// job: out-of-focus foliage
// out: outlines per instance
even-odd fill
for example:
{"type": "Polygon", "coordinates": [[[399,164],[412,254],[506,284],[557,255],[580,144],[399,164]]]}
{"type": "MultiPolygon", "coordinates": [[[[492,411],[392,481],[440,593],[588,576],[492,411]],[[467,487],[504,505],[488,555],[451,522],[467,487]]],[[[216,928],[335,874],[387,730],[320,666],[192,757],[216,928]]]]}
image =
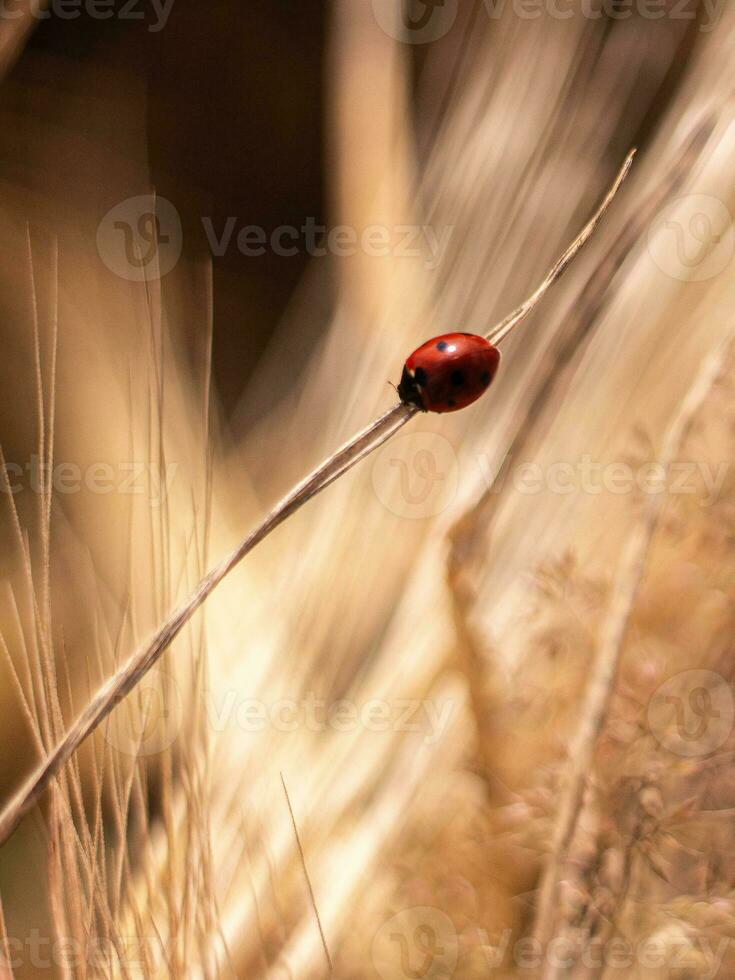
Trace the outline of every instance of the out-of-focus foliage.
{"type": "MultiPolygon", "coordinates": [[[[634,171],[590,248],[505,352],[501,377],[487,398],[457,417],[425,417],[288,523],[229,579],[170,653],[154,682],[123,706],[50,794],[42,816],[26,821],[0,858],[5,925],[18,976],[323,976],[326,958],[281,780],[286,781],[335,976],[357,978],[527,976],[539,880],[546,865],[586,686],[624,543],[641,517],[643,477],[704,356],[733,329],[733,227],[721,216],[735,213],[733,155],[735,12],[725,5],[715,26],[674,16],[593,17],[580,5],[569,19],[520,17],[514,5],[461,4],[451,29],[421,50],[395,39],[366,0],[335,0],[330,13],[325,79],[331,224],[389,229],[390,254],[314,257],[234,412],[226,416],[208,380],[217,265],[190,251],[166,277],[133,284],[101,265],[97,227],[111,203],[150,191],[143,83],[128,65],[95,62],[55,59],[26,100],[20,82],[2,105],[3,132],[16,134],[23,153],[1,169],[2,450],[23,468],[23,492],[2,495],[2,783],[8,793],[108,672],[278,494],[390,402],[403,357],[418,341],[449,328],[481,332],[524,297],[583,223],[633,144],[641,146],[634,171]],[[64,181],[36,177],[48,161],[67,173],[78,166],[99,195],[62,193],[64,181]],[[30,486],[33,456],[51,457],[57,485],[30,486]],[[129,464],[140,465],[140,494],[122,489],[129,464]],[[66,493],[60,464],[76,466],[82,484],[66,493]],[[43,965],[31,948],[36,929],[46,942],[43,965]],[[406,226],[422,247],[405,256],[406,226]]],[[[732,975],[732,675],[733,593],[731,437],[735,410],[729,363],[683,447],[627,631],[623,657],[559,889],[557,935],[571,947],[568,965],[545,962],[547,976],[724,977],[732,975]]]]}

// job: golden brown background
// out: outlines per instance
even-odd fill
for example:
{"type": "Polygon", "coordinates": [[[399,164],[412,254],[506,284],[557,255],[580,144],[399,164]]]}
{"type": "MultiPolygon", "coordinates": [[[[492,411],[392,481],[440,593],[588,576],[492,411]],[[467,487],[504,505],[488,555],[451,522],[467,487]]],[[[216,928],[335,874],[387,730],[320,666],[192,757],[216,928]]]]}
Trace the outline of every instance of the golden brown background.
{"type": "Polygon", "coordinates": [[[381,28],[372,0],[295,3],[175,0],[163,30],[118,16],[0,20],[0,440],[5,460],[26,468],[37,454],[82,474],[113,471],[113,489],[49,493],[48,485],[1,494],[0,786],[7,797],[113,669],[285,489],[390,403],[404,356],[427,337],[451,328],[483,333],[532,290],[601,198],[631,145],[640,148],[632,174],[590,247],[507,348],[495,390],[464,414],[423,418],[280,529],[220,589],[143,690],[121,705],[0,853],[3,932],[15,976],[319,977],[330,972],[308,887],[311,882],[334,977],[723,977],[735,971],[732,754],[733,482],[730,465],[735,402],[732,388],[735,9],[666,1],[651,19],[640,5],[568,4],[572,17],[521,17],[511,2],[494,18],[484,3],[460,0],[452,27],[429,44],[381,28]],[[651,516],[641,491],[518,490],[520,466],[655,463],[683,410],[686,424],[673,441],[675,462],[695,464],[692,491],[662,498],[620,637],[569,840],[558,834],[589,714],[589,686],[627,587],[625,550],[651,516]],[[134,284],[105,267],[96,246],[99,224],[117,203],[154,191],[181,215],[184,251],[172,272],[134,284]],[[390,255],[211,256],[201,218],[220,228],[228,216],[267,230],[305,222],[390,229],[390,255]],[[444,255],[400,255],[401,226],[451,230],[444,255]],[[541,934],[568,943],[569,957],[523,961],[521,941],[541,934]],[[130,462],[144,466],[143,493],[125,493],[119,476],[130,462]],[[297,846],[280,774],[289,788],[309,879],[297,846]],[[365,706],[378,701],[389,724],[366,724],[365,706]],[[296,725],[279,721],[282,702],[297,706],[296,725]],[[324,719],[310,724],[303,705],[320,701],[324,719]],[[715,470],[723,475],[714,496],[700,477],[715,470]],[[165,504],[156,495],[161,473],[172,477],[165,504]],[[245,707],[255,701],[268,721],[254,724],[245,707]],[[552,906],[539,889],[554,868],[552,906]]]}

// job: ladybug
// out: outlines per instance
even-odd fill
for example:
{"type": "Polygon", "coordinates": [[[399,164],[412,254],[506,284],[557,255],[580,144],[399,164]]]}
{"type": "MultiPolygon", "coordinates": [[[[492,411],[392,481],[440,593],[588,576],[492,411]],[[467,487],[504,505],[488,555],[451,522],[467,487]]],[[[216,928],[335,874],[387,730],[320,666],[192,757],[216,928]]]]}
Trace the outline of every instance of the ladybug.
{"type": "Polygon", "coordinates": [[[413,405],[426,412],[445,413],[459,410],[479,399],[493,381],[500,362],[500,351],[483,337],[466,333],[449,333],[427,341],[410,355],[405,363],[401,380],[397,390],[402,402],[408,405],[413,405]]]}

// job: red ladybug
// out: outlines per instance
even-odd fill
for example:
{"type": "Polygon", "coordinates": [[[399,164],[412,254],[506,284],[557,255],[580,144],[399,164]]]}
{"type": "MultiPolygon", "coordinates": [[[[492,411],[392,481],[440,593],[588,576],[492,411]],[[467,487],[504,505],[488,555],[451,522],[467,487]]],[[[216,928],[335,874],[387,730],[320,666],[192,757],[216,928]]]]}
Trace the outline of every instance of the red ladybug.
{"type": "Polygon", "coordinates": [[[403,403],[413,405],[426,412],[445,413],[464,408],[480,398],[495,377],[500,361],[500,351],[481,336],[464,333],[450,333],[435,338],[426,342],[410,355],[405,364],[401,380],[397,390],[403,403]]]}

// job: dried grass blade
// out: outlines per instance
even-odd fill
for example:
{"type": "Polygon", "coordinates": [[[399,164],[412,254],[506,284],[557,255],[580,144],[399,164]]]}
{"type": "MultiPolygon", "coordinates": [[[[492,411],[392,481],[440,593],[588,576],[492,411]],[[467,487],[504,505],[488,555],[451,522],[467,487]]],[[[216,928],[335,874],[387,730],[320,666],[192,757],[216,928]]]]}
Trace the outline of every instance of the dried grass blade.
{"type": "MultiPolygon", "coordinates": [[[[399,403],[365,428],[319,466],[278,503],[257,528],[250,533],[231,554],[205,576],[190,596],[99,690],[68,732],[9,802],[0,815],[0,846],[6,842],[26,814],[32,809],[56,774],[82,743],[132,690],[154,665],[213,591],[253,548],[306,503],[386,442],[416,414],[419,409],[399,403]]],[[[542,283],[526,301],[486,336],[497,345],[532,311],[551,286],[558,280],[591,236],[618,191],[630,168],[635,150],[631,151],[615,181],[598,209],[582,231],[553,267],[542,283]]]]}
{"type": "Polygon", "coordinates": [[[579,234],[553,266],[539,287],[515,310],[486,334],[487,339],[496,347],[510,334],[512,330],[528,317],[549,290],[561,277],[577,255],[588,241],[605,214],[628,174],[637,150],[631,149],[621,169],[598,209],[579,234]]]}
{"type": "MultiPolygon", "coordinates": [[[[663,507],[664,495],[656,494],[648,497],[642,514],[626,543],[613,588],[611,601],[603,627],[581,714],[582,719],[570,752],[571,771],[560,802],[550,857],[543,874],[533,935],[543,950],[554,936],[558,909],[557,890],[559,876],[578,826],[583,807],[583,798],[598,739],[605,722],[632,612],[643,578],[651,545],[663,507]]],[[[734,339],[730,335],[705,358],[687,394],[666,432],[659,457],[660,464],[666,472],[676,459],[699,412],[723,368],[734,339]]],[[[545,980],[555,975],[554,969],[548,964],[543,974],[545,980]]]]}

